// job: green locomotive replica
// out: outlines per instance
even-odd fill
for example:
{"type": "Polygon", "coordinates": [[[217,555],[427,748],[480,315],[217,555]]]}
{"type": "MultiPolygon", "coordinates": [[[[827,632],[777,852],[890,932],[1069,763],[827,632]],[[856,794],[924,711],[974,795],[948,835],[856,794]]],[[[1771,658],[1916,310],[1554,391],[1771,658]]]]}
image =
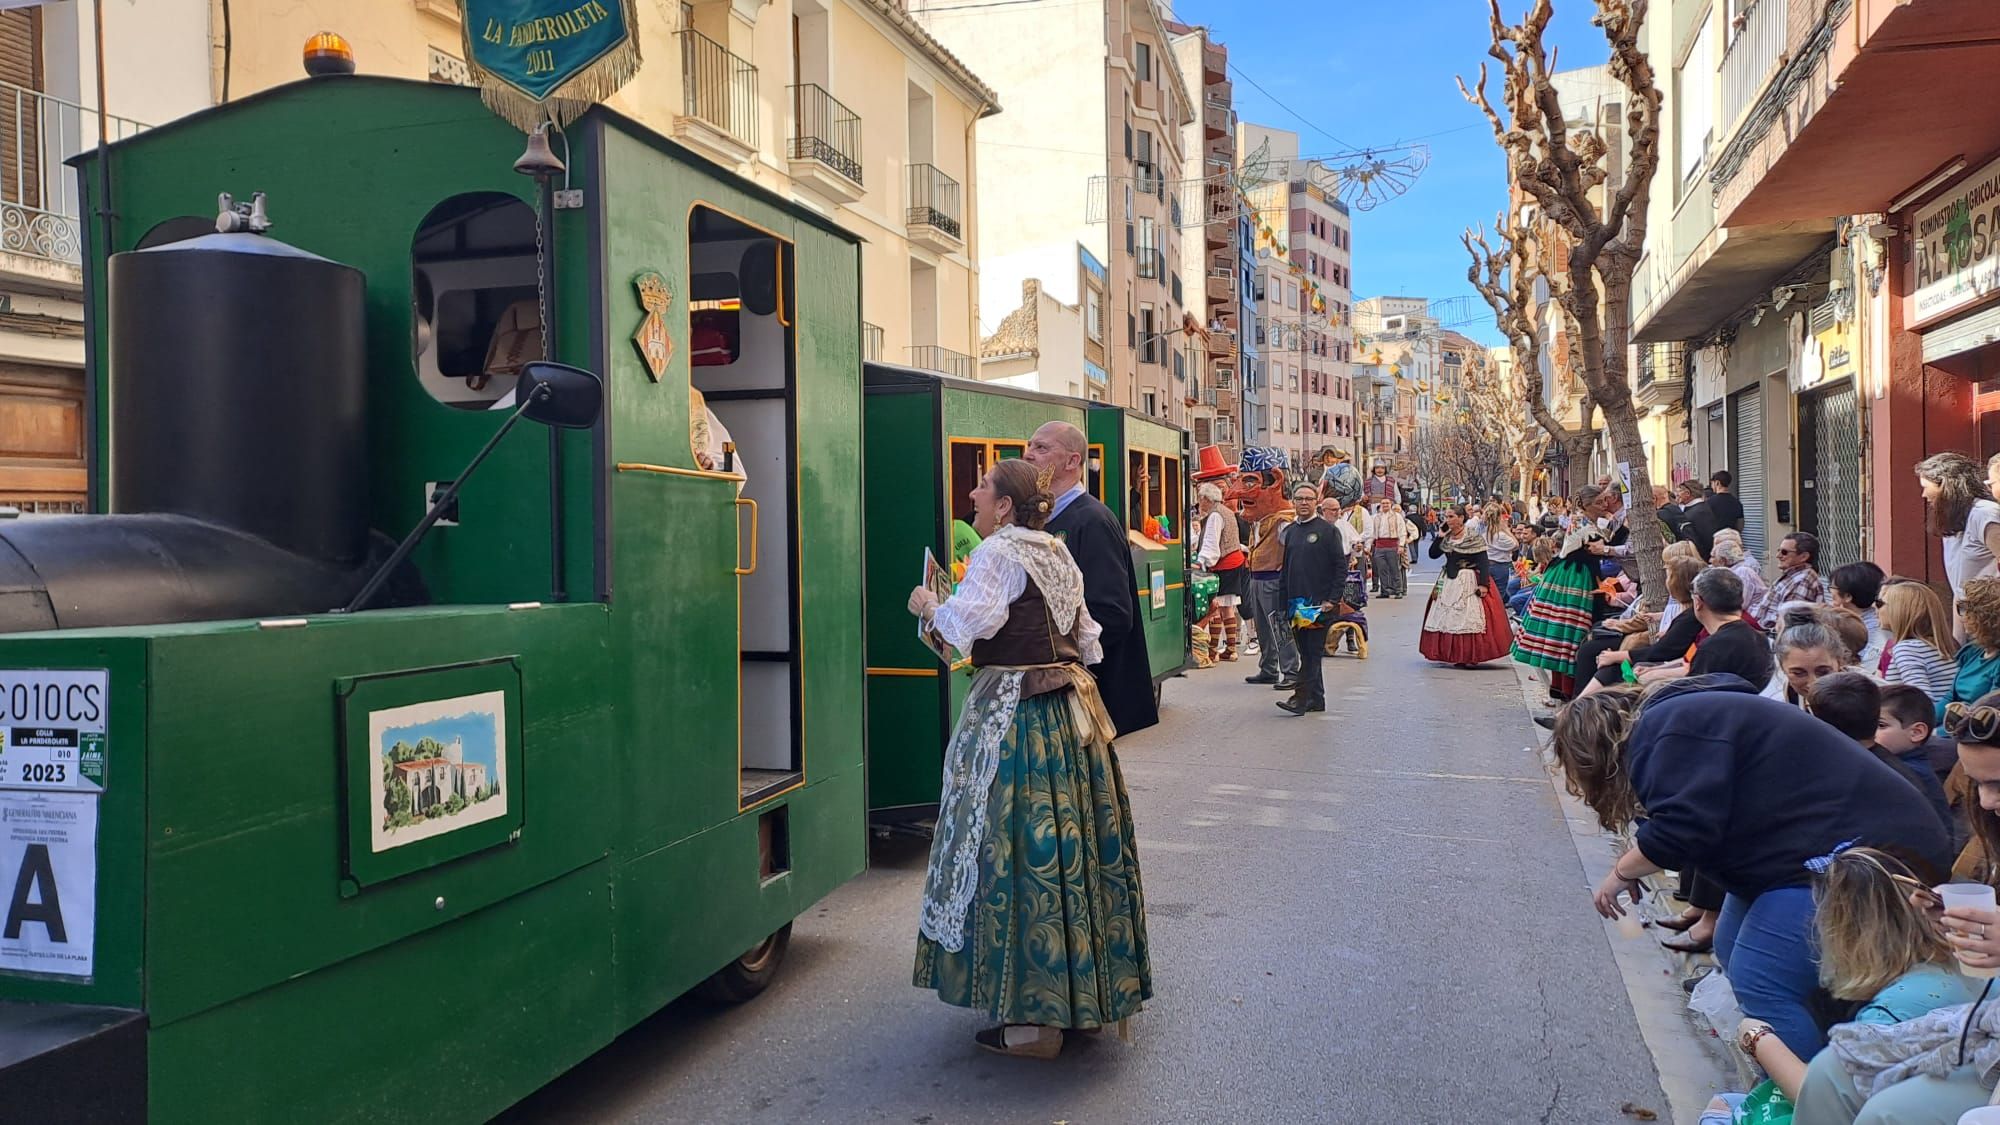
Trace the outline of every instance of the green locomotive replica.
{"type": "Polygon", "coordinates": [[[868,767],[870,817],[880,826],[921,826],[934,812],[940,796],[943,755],[973,673],[964,660],[946,668],[917,637],[904,605],[927,548],[944,566],[961,562],[971,519],[970,491],[997,460],[1023,456],[1031,434],[1046,422],[1063,421],[1081,428],[1090,442],[1086,486],[1126,523],[1133,556],[1133,572],[1155,689],[1189,665],[1190,614],[1184,537],[1186,434],[1140,414],[1082,400],[873,362],[864,365],[864,425],[869,453],[863,485],[867,545],[868,767]]]}
{"type": "Polygon", "coordinates": [[[12,898],[0,944],[0,1078],[11,1118],[41,1122],[476,1121],[497,1113],[691,988],[746,999],[778,965],[793,918],[865,866],[863,515],[851,488],[863,476],[858,254],[852,235],[610,111],[593,109],[538,157],[468,89],[350,76],[284,86],[143,134],[82,165],[82,183],[109,182],[114,234],[86,249],[95,513],[0,526],[0,866],[12,898]]]}

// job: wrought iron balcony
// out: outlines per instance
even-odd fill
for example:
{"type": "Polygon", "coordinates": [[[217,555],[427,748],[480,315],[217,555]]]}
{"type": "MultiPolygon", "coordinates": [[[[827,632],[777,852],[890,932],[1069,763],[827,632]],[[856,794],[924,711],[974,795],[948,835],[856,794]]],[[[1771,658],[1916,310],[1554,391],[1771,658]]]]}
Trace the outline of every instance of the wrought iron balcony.
{"type": "Polygon", "coordinates": [[[815,84],[800,84],[788,88],[792,110],[793,130],[788,155],[792,161],[813,161],[823,165],[857,185],[864,183],[861,159],[862,124],[860,118],[823,88],[815,84]]]}
{"type": "MultiPolygon", "coordinates": [[[[682,114],[717,132],[724,143],[707,147],[725,150],[739,145],[744,152],[728,154],[743,160],[758,146],[758,68],[698,31],[686,29],[676,33],[681,43],[684,94],[682,114]]],[[[675,131],[686,139],[690,138],[679,128],[675,131]]]]}
{"type": "Polygon", "coordinates": [[[974,378],[974,360],[971,356],[938,345],[921,345],[909,347],[911,366],[922,369],[939,372],[965,378],[974,378]]]}
{"type": "Polygon", "coordinates": [[[879,361],[883,360],[884,340],[884,329],[880,326],[862,322],[862,356],[865,361],[879,361]]]}
{"type": "MultiPolygon", "coordinates": [[[[81,262],[81,204],[76,172],[63,162],[97,143],[98,112],[44,93],[0,81],[0,251],[71,265],[81,262]]],[[[143,131],[147,125],[111,114],[104,119],[108,140],[119,141],[143,131]]]]}
{"type": "Polygon", "coordinates": [[[960,183],[931,164],[911,164],[908,169],[908,195],[907,222],[911,238],[929,243],[948,252],[962,247],[960,183]]]}

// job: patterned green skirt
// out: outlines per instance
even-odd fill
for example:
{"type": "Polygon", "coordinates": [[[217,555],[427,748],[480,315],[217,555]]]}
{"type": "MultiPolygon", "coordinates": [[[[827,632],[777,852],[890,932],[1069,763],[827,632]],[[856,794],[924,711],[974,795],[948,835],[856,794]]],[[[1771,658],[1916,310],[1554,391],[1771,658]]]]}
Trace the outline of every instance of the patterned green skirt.
{"type": "Polygon", "coordinates": [[[1550,671],[1552,691],[1566,698],[1572,693],[1574,665],[1579,647],[1591,637],[1594,623],[1597,582],[1589,567],[1578,561],[1564,558],[1551,565],[1540,579],[1514,647],[1514,660],[1550,671]]]}
{"type": "Polygon", "coordinates": [[[1054,691],[1019,702],[988,799],[988,824],[980,855],[979,885],[966,926],[964,948],[955,953],[920,935],[912,983],[935,990],[946,1003],[983,1011],[999,1022],[1088,1029],[1109,1025],[1136,1014],[1152,992],[1143,896],[1127,795],[1118,764],[1111,752],[1080,744],[1069,710],[1068,691],[1054,691]]]}

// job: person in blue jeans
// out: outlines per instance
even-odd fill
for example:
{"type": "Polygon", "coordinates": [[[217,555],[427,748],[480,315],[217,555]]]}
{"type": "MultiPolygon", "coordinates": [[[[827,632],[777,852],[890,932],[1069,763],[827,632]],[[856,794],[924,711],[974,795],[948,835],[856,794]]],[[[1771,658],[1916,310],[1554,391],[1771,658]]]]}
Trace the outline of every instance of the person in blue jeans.
{"type": "Polygon", "coordinates": [[[1713,942],[1745,1015],[1765,1022],[1792,1053],[1808,1059],[1825,1044],[1825,1031],[1815,1019],[1812,1002],[1820,984],[1813,940],[1815,908],[1807,862],[1845,847],[1866,846],[1888,852],[1934,883],[1951,867],[1951,842],[1928,802],[1903,777],[1836,730],[1798,708],[1758,696],[1758,687],[1731,673],[1677,679],[1647,691],[1623,685],[1581,697],[1558,712],[1552,745],[1570,791],[1590,806],[1608,831],[1632,827],[1634,841],[1593,895],[1593,905],[1606,919],[1624,916],[1621,894],[1638,901],[1641,879],[1667,869],[1698,869],[1727,893],[1713,942]]]}

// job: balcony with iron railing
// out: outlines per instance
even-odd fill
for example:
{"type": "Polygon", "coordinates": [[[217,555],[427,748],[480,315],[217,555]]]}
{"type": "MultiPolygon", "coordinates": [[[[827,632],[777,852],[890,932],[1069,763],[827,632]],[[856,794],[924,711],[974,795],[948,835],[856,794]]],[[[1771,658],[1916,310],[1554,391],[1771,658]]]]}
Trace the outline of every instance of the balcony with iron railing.
{"type": "Polygon", "coordinates": [[[788,88],[793,124],[787,155],[794,180],[801,181],[838,202],[851,202],[863,195],[862,119],[823,88],[814,84],[799,84],[788,88]]]}
{"type": "Polygon", "coordinates": [[[1227,302],[1235,297],[1237,289],[1237,274],[1234,268],[1211,268],[1206,277],[1205,284],[1205,292],[1210,301],[1227,302]]]}
{"type": "Polygon", "coordinates": [[[864,321],[861,326],[862,332],[861,347],[864,361],[882,362],[884,349],[884,328],[864,321]]]}
{"type": "Polygon", "coordinates": [[[908,203],[906,219],[909,238],[939,252],[951,253],[964,249],[960,217],[961,191],[959,182],[930,164],[911,164],[907,170],[908,203]]]}
{"type": "MultiPolygon", "coordinates": [[[[78,267],[81,261],[81,197],[76,171],[63,162],[95,145],[98,137],[98,112],[45,93],[0,82],[0,252],[63,267],[78,267]]],[[[113,114],[104,120],[107,139],[114,142],[136,135],[148,126],[113,114]]],[[[60,269],[61,277],[50,276],[49,280],[81,281],[69,269],[60,269]]]]}
{"type": "Polygon", "coordinates": [[[1721,97],[1715,121],[1719,137],[1728,138],[1743,113],[1752,105],[1786,57],[1786,0],[1759,0],[1737,18],[1743,25],[1733,35],[1721,64],[1721,97]]]}
{"type": "Polygon", "coordinates": [[[674,137],[726,162],[742,162],[754,156],[758,145],[758,67],[696,30],[685,29],[676,33],[681,45],[683,92],[682,114],[675,120],[674,137]]]}
{"type": "Polygon", "coordinates": [[[964,378],[974,378],[974,360],[971,356],[937,345],[918,345],[909,348],[910,365],[920,369],[938,372],[964,378]]]}
{"type": "Polygon", "coordinates": [[[1672,406],[1681,402],[1686,382],[1684,345],[1680,342],[1639,344],[1635,376],[1636,401],[1643,407],[1672,406]]]}

